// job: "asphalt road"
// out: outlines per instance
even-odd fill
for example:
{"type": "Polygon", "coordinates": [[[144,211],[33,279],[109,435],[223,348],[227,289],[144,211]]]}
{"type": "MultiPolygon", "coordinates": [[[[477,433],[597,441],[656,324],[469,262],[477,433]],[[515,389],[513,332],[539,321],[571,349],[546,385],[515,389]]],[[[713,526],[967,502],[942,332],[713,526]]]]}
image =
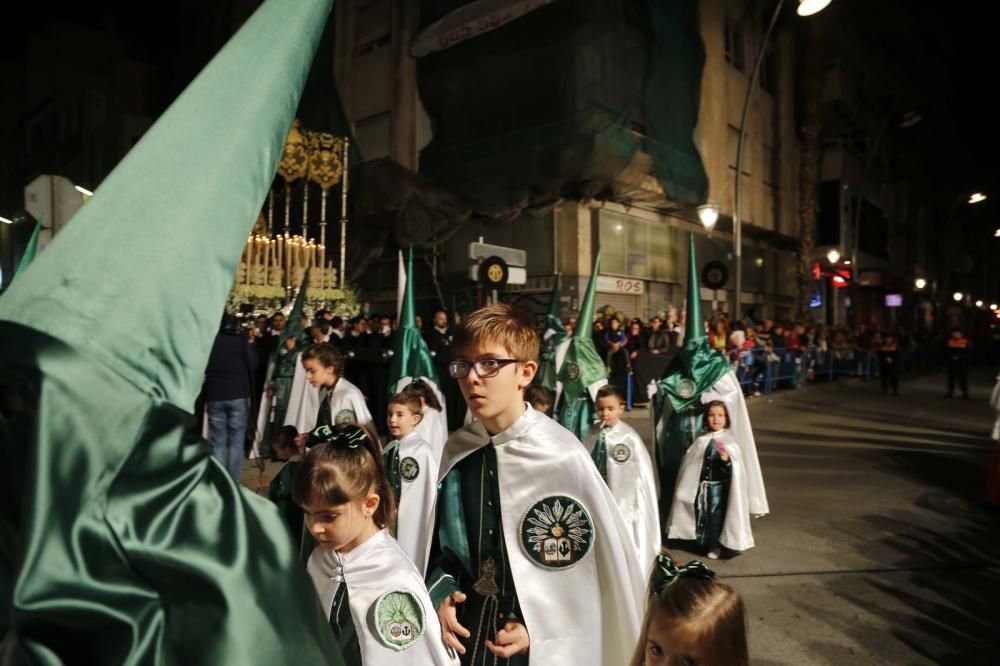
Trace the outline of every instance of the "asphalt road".
{"type": "MultiPolygon", "coordinates": [[[[843,381],[751,399],[750,409],[772,514],[753,523],[757,547],[732,559],[709,563],[721,578],[741,592],[747,605],[752,664],[1000,664],[1000,514],[982,501],[986,470],[994,446],[989,438],[992,416],[987,401],[995,374],[984,371],[973,373],[970,401],[944,399],[944,376],[936,375],[902,382],[900,397],[884,396],[875,382],[843,381]]],[[[648,414],[636,410],[629,419],[648,438],[648,414]]],[[[678,559],[705,557],[673,548],[678,559]]]]}

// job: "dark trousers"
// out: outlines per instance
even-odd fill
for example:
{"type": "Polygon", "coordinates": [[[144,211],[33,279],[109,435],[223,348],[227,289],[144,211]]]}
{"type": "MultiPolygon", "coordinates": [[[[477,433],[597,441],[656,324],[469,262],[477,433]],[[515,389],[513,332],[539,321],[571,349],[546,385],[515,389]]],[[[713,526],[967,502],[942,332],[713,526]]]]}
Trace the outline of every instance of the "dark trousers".
{"type": "Polygon", "coordinates": [[[893,394],[898,394],[898,374],[896,365],[894,364],[882,364],[879,370],[881,381],[882,394],[886,394],[891,387],[893,394]]]}
{"type": "Polygon", "coordinates": [[[954,395],[956,380],[959,388],[961,390],[963,397],[968,397],[968,391],[966,371],[964,366],[956,364],[949,364],[947,369],[948,395],[950,396],[954,395]]]}

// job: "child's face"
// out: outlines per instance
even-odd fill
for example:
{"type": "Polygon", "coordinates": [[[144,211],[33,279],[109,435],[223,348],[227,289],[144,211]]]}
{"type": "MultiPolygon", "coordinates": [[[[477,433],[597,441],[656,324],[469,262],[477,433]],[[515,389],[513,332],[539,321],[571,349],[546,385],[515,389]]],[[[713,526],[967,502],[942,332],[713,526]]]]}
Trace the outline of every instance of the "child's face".
{"type": "Polygon", "coordinates": [[[421,414],[414,414],[406,405],[395,403],[390,403],[387,419],[387,423],[391,434],[398,439],[410,434],[421,420],[421,414]]]}
{"type": "Polygon", "coordinates": [[[313,500],[302,506],[304,513],[306,527],[322,548],[343,552],[348,552],[362,542],[366,526],[371,520],[371,513],[374,509],[365,505],[373,496],[377,507],[378,495],[370,495],[365,499],[352,500],[338,505],[329,505],[313,500]]]}
{"type": "Polygon", "coordinates": [[[715,432],[724,429],[726,426],[726,413],[723,407],[717,405],[709,408],[705,418],[709,430],[715,432]]]}
{"type": "Polygon", "coordinates": [[[310,358],[302,361],[306,374],[306,380],[314,387],[328,386],[333,384],[337,378],[337,374],[334,367],[323,366],[318,359],[310,358]]]}
{"type": "Polygon", "coordinates": [[[684,631],[684,626],[657,609],[653,607],[646,639],[643,666],[692,666],[707,663],[689,632],[684,631]]]}
{"type": "MultiPolygon", "coordinates": [[[[534,360],[503,365],[493,377],[481,377],[473,365],[465,377],[457,380],[472,415],[477,419],[487,424],[504,415],[512,415],[523,410],[523,393],[533,377],[538,365],[534,360]]],[[[456,360],[465,360],[473,363],[486,359],[509,359],[517,357],[502,344],[481,340],[457,351],[456,360]]]]}
{"type": "Polygon", "coordinates": [[[614,426],[618,424],[620,417],[624,410],[624,407],[619,399],[615,396],[607,396],[605,397],[599,397],[596,405],[598,417],[604,425],[610,426],[614,426]]]}

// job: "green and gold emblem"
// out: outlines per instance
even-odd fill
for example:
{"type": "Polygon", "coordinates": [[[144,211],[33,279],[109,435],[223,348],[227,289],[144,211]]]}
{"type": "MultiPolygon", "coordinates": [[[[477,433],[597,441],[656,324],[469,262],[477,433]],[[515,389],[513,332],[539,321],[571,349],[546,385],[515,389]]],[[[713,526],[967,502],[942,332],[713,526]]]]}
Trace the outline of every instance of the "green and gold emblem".
{"type": "Polygon", "coordinates": [[[418,477],[420,470],[419,463],[412,457],[405,457],[400,462],[400,466],[399,468],[401,477],[407,481],[413,481],[418,477]]]}
{"type": "Polygon", "coordinates": [[[416,595],[406,590],[399,590],[383,594],[376,602],[374,612],[375,626],[378,637],[387,647],[399,651],[405,650],[416,642],[422,635],[424,628],[424,611],[416,595]]]}
{"type": "Polygon", "coordinates": [[[591,549],[595,536],[593,525],[589,512],[583,504],[574,498],[562,495],[550,495],[536,502],[525,514],[520,524],[520,541],[525,554],[538,566],[548,569],[563,569],[573,566],[585,557],[591,549]]]}
{"type": "Polygon", "coordinates": [[[575,380],[580,377],[581,372],[580,368],[578,364],[570,361],[567,365],[567,370],[566,374],[569,380],[575,380]]]}
{"type": "Polygon", "coordinates": [[[357,418],[354,410],[350,409],[343,409],[338,411],[334,420],[334,425],[340,425],[357,423],[357,418]]]}
{"type": "Polygon", "coordinates": [[[632,454],[631,449],[626,443],[622,442],[614,446],[611,450],[611,458],[617,463],[622,464],[628,461],[632,454]]]}

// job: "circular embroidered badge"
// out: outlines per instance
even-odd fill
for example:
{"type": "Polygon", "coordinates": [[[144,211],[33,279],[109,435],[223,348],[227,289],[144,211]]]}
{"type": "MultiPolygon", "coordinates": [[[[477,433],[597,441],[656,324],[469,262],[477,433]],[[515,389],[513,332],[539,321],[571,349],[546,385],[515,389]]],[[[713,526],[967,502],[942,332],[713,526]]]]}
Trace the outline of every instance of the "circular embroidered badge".
{"type": "Polygon", "coordinates": [[[678,395],[682,398],[685,399],[692,397],[697,389],[697,386],[693,380],[685,378],[678,383],[677,390],[678,395]]]}
{"type": "Polygon", "coordinates": [[[567,377],[571,380],[576,380],[580,375],[580,368],[578,364],[571,362],[567,364],[567,377]]]}
{"type": "Polygon", "coordinates": [[[625,443],[620,443],[611,448],[611,456],[614,461],[620,464],[622,464],[629,460],[631,456],[631,448],[625,443]]]}
{"type": "Polygon", "coordinates": [[[418,477],[420,470],[419,463],[412,457],[406,457],[400,460],[400,474],[403,479],[407,481],[412,481],[418,477]]]}
{"type": "Polygon", "coordinates": [[[593,523],[589,512],[583,504],[574,498],[562,495],[551,495],[543,498],[530,507],[522,519],[519,532],[522,549],[531,561],[542,568],[551,569],[563,569],[573,566],[584,558],[591,550],[595,536],[593,523]]]}
{"type": "Polygon", "coordinates": [[[406,590],[397,590],[382,595],[376,602],[374,612],[374,623],[378,639],[387,647],[399,651],[405,650],[416,642],[423,633],[425,622],[423,609],[416,595],[406,590]]]}
{"type": "Polygon", "coordinates": [[[357,423],[355,411],[351,409],[343,409],[338,411],[335,417],[334,422],[335,425],[340,425],[352,423],[357,423]]]}

